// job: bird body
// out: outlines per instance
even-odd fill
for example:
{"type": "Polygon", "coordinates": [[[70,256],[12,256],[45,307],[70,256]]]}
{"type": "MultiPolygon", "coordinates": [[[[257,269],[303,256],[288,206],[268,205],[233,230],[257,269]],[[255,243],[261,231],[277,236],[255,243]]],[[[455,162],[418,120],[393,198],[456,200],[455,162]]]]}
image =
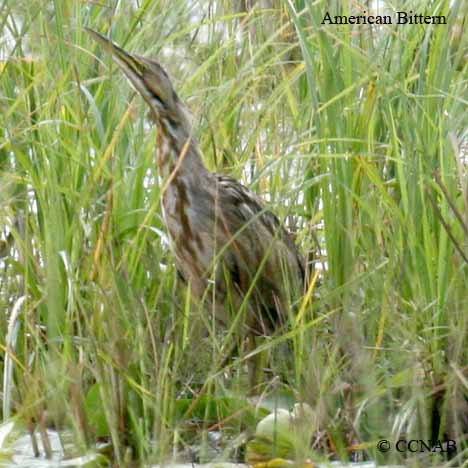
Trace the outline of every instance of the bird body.
{"type": "Polygon", "coordinates": [[[233,178],[210,172],[204,164],[195,138],[189,113],[175,92],[168,76],[159,63],[149,59],[129,54],[105,37],[93,31],[87,30],[109,53],[147,103],[158,128],[157,143],[157,165],[164,181],[162,201],[164,219],[179,272],[190,287],[193,297],[214,304],[217,320],[229,325],[230,315],[241,308],[245,309],[247,329],[257,335],[271,334],[286,318],[291,302],[298,298],[304,284],[304,263],[290,235],[279,222],[278,218],[265,208],[261,199],[233,178]]]}

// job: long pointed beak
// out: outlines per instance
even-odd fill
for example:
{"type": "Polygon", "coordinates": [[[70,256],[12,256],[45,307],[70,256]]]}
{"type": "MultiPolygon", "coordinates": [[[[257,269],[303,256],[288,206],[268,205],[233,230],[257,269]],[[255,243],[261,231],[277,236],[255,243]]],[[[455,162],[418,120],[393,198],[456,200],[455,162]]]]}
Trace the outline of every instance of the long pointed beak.
{"type": "Polygon", "coordinates": [[[109,39],[97,32],[88,28],[84,29],[110,54],[119,67],[136,86],[135,80],[143,81],[143,74],[147,67],[143,59],[130,54],[109,39]]]}

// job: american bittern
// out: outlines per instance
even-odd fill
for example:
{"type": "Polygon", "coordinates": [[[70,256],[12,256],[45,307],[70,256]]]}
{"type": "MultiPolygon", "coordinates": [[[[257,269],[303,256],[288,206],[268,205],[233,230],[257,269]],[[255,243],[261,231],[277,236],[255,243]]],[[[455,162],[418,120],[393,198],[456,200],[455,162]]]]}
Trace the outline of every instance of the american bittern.
{"type": "Polygon", "coordinates": [[[304,263],[290,235],[282,226],[277,217],[265,208],[261,199],[236,180],[210,172],[204,164],[193,131],[189,113],[174,90],[168,75],[158,62],[128,53],[108,39],[92,30],[87,31],[103,46],[146,102],[157,125],[157,165],[161,174],[166,181],[162,201],[163,213],[177,267],[184,280],[189,283],[193,297],[210,301],[220,322],[228,324],[232,313],[236,314],[244,301],[246,332],[250,336],[270,334],[285,322],[291,302],[299,296],[304,283],[304,263]],[[214,294],[206,294],[207,288],[214,288],[214,294]]]}

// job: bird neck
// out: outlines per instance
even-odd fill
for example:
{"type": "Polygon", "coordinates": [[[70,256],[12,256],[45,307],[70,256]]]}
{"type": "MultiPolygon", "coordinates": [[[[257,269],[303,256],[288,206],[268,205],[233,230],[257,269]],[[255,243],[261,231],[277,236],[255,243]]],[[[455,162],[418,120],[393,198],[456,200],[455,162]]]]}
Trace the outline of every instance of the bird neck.
{"type": "Polygon", "coordinates": [[[158,121],[158,126],[157,144],[158,150],[157,159],[157,163],[160,173],[163,177],[182,175],[191,177],[207,173],[208,171],[203,162],[197,141],[192,135],[184,131],[174,132],[174,128],[170,127],[162,121],[158,121]]]}

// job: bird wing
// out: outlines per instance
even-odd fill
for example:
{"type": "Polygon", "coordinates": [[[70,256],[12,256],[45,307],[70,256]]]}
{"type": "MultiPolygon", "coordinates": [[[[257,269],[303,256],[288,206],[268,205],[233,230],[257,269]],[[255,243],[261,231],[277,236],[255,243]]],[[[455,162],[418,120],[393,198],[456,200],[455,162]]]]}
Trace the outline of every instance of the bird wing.
{"type": "MultiPolygon", "coordinates": [[[[278,275],[279,271],[269,273],[268,268],[281,269],[279,262],[287,262],[287,267],[298,276],[303,285],[305,276],[304,261],[297,248],[292,237],[274,214],[265,207],[263,200],[233,178],[216,174],[218,204],[221,212],[221,220],[225,223],[224,228],[233,238],[235,257],[237,262],[247,256],[249,260],[249,265],[253,267],[253,274],[264,260],[265,254],[269,257],[265,264],[266,275],[273,277],[278,275]],[[236,245],[240,251],[236,251],[236,245]],[[234,241],[238,238],[239,242],[234,241]]],[[[233,265],[233,278],[236,278],[240,265],[233,265]]]]}

